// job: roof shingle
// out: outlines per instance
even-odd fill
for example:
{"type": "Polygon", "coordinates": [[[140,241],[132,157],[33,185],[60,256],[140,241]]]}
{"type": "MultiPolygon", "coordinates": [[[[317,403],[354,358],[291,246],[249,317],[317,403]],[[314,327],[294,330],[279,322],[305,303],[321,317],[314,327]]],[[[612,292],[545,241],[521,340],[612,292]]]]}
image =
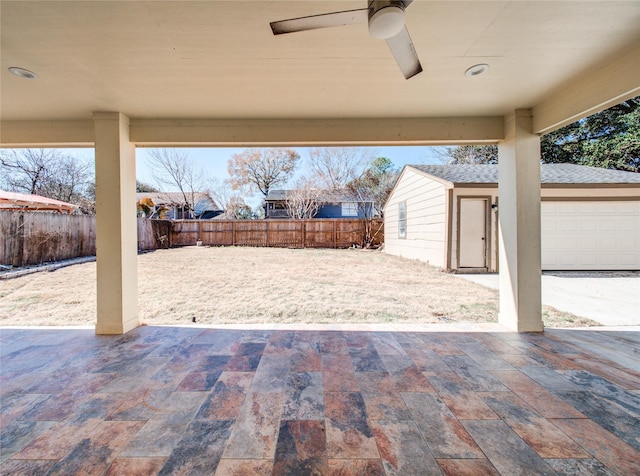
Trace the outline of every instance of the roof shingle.
{"type": "MultiPolygon", "coordinates": [[[[583,166],[574,164],[541,164],[541,184],[640,184],[640,173],[583,166]]],[[[431,175],[435,176],[455,184],[498,184],[498,165],[492,164],[457,164],[455,165],[412,165],[408,166],[431,175]]]]}

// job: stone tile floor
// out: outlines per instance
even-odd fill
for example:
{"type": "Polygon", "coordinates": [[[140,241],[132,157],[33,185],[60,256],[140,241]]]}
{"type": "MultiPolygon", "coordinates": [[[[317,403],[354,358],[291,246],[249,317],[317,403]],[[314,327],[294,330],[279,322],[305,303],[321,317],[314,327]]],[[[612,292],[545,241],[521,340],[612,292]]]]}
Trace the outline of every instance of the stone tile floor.
{"type": "Polygon", "coordinates": [[[640,467],[640,328],[585,330],[548,330],[543,334],[523,335],[508,332],[496,325],[454,326],[416,326],[317,327],[299,326],[297,330],[255,328],[141,327],[121,337],[95,336],[92,329],[1,329],[1,437],[0,474],[121,475],[432,475],[598,474],[639,475],[640,467]]]}

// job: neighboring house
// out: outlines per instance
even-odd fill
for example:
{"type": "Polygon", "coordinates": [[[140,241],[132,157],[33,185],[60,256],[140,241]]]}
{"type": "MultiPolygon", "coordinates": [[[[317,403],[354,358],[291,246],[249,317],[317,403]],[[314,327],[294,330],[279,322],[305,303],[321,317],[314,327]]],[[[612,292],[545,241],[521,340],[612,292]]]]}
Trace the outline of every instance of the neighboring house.
{"type": "MultiPolygon", "coordinates": [[[[385,252],[424,261],[447,270],[496,272],[498,268],[498,220],[499,206],[497,165],[416,165],[405,166],[385,205],[385,252]]],[[[541,252],[542,270],[640,270],[640,174],[636,173],[566,164],[542,164],[541,169],[541,252]]]]}
{"type": "Polygon", "coordinates": [[[14,211],[18,210],[27,211],[52,211],[64,213],[72,213],[80,208],[73,204],[37,195],[0,191],[0,210],[7,210],[14,211]]]}
{"type": "MultiPolygon", "coordinates": [[[[371,218],[371,214],[373,209],[373,201],[369,200],[364,201],[353,196],[345,192],[337,193],[326,192],[321,194],[318,200],[319,204],[318,209],[313,218],[371,218]]],[[[287,196],[293,192],[289,190],[270,190],[265,200],[265,218],[290,218],[287,203],[287,196]]]]}
{"type": "Polygon", "coordinates": [[[221,210],[213,199],[207,193],[197,192],[195,195],[195,214],[191,213],[188,205],[184,200],[183,194],[179,192],[147,192],[136,194],[136,199],[138,203],[145,198],[150,198],[154,205],[150,218],[162,218],[171,220],[182,219],[210,219],[222,214],[225,210],[221,210]]]}

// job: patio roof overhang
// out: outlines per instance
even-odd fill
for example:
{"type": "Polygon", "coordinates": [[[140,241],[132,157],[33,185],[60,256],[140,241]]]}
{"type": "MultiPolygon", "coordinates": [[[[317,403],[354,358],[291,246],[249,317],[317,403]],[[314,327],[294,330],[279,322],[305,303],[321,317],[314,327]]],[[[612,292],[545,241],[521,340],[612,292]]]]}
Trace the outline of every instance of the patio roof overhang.
{"type": "Polygon", "coordinates": [[[73,204],[37,195],[0,191],[0,210],[16,210],[39,211],[53,211],[71,213],[79,207],[73,204]]]}
{"type": "Polygon", "coordinates": [[[228,1],[110,2],[9,1],[1,0],[0,146],[96,146],[99,269],[98,332],[122,332],[135,325],[135,266],[122,256],[128,246],[135,254],[135,228],[128,219],[135,182],[135,147],[188,145],[211,146],[433,144],[499,143],[501,158],[501,202],[515,205],[501,208],[503,264],[504,272],[503,309],[513,308],[504,322],[520,330],[541,330],[540,324],[524,324],[539,308],[539,268],[533,250],[539,247],[539,135],[640,94],[640,4],[636,1],[539,2],[533,1],[414,1],[407,10],[407,25],[424,71],[405,81],[385,43],[369,36],[365,25],[354,25],[272,36],[270,21],[366,7],[366,0],[316,1],[228,1]],[[34,72],[39,77],[31,81],[11,74],[7,68],[18,66],[34,72]],[[476,77],[465,77],[466,69],[481,62],[489,65],[489,72],[476,77]],[[100,325],[103,316],[114,312],[129,324],[100,325]],[[119,190],[120,214],[113,214],[113,190],[119,190]],[[118,282],[103,289],[104,301],[100,297],[101,282],[118,282]]]}

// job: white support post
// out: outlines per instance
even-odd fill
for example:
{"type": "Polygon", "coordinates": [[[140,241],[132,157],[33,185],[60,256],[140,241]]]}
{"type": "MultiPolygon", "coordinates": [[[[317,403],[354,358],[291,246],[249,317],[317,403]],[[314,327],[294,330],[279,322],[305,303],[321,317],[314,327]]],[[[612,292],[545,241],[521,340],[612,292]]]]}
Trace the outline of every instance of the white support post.
{"type": "Polygon", "coordinates": [[[135,146],[129,141],[129,121],[127,117],[117,112],[97,112],[93,115],[95,134],[96,187],[97,268],[97,315],[96,334],[123,334],[139,325],[137,310],[137,233],[135,189],[136,172],[135,167],[135,146]]]}
{"type": "Polygon", "coordinates": [[[544,330],[541,315],[541,231],[540,208],[540,138],[532,132],[532,116],[530,110],[516,110],[515,113],[505,118],[505,140],[499,143],[499,244],[500,304],[499,323],[518,332],[540,332],[544,330]]]}

